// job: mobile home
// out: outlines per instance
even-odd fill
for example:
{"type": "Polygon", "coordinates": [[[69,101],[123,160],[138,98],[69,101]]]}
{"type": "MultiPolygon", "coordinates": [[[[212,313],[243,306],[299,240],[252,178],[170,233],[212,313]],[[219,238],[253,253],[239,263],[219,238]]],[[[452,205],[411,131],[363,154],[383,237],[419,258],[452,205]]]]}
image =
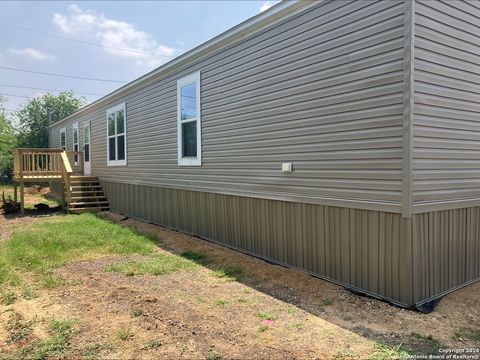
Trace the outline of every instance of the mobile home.
{"type": "Polygon", "coordinates": [[[350,288],[406,307],[419,306],[480,278],[480,2],[470,1],[409,1],[284,1],[53,124],[50,129],[51,148],[83,149],[83,173],[97,177],[113,211],[192,234],[274,262],[299,269],[350,288]]]}

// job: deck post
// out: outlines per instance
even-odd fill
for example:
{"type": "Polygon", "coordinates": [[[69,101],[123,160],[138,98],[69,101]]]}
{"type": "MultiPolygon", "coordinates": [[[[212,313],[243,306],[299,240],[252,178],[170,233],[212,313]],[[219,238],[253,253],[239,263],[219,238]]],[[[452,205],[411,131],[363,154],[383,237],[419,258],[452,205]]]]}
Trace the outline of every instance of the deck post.
{"type": "Polygon", "coordinates": [[[65,211],[66,209],[66,199],[65,194],[66,190],[66,186],[63,181],[62,184],[62,189],[61,193],[62,199],[61,198],[62,210],[65,211]]]}
{"type": "Polygon", "coordinates": [[[16,182],[14,182],[14,202],[17,203],[18,201],[18,187],[16,182]]]}
{"type": "Polygon", "coordinates": [[[24,182],[20,182],[20,203],[21,215],[24,215],[24,182]]]}

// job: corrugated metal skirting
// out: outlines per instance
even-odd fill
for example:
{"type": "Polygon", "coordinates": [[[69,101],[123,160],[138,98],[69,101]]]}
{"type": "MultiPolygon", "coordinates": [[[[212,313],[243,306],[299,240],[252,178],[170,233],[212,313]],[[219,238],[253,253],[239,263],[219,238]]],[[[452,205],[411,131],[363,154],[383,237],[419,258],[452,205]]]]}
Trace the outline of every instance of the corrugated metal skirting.
{"type": "Polygon", "coordinates": [[[415,306],[445,294],[480,278],[480,208],[457,209],[414,215],[412,219],[402,218],[399,214],[227,195],[102,181],[103,186],[113,211],[199,236],[218,243],[282,264],[302,269],[315,275],[403,306],[415,306]]]}
{"type": "Polygon", "coordinates": [[[468,208],[433,212],[416,215],[413,219],[414,267],[414,298],[417,302],[428,298],[437,297],[480,278],[480,207],[475,207],[468,208]]]}
{"type": "Polygon", "coordinates": [[[105,191],[113,211],[186,232],[283,264],[299,268],[324,278],[406,306],[413,305],[412,284],[412,255],[410,219],[402,219],[399,214],[298,203],[174,189],[108,182],[102,182],[105,191]]]}

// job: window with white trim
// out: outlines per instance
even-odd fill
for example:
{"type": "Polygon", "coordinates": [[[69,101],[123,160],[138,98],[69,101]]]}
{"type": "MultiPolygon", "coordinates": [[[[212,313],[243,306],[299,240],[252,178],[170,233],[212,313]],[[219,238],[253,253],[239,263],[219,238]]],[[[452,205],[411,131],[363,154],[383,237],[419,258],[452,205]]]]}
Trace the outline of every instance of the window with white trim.
{"type": "Polygon", "coordinates": [[[126,117],[125,102],[107,110],[106,117],[107,115],[107,166],[123,166],[127,164],[127,151],[126,128],[126,117]]]}
{"type": "MultiPolygon", "coordinates": [[[[72,134],[73,144],[72,149],[74,152],[78,152],[79,150],[79,139],[78,126],[78,122],[77,122],[73,124],[72,129],[72,134]]],[[[76,154],[74,156],[74,160],[76,166],[78,163],[78,155],[76,154]]]]}
{"type": "Polygon", "coordinates": [[[66,128],[61,128],[60,131],[60,147],[62,150],[66,150],[66,128]]]}
{"type": "Polygon", "coordinates": [[[177,80],[177,122],[178,144],[178,165],[183,166],[201,166],[201,124],[200,101],[200,72],[197,72],[181,79],[177,80]]]}

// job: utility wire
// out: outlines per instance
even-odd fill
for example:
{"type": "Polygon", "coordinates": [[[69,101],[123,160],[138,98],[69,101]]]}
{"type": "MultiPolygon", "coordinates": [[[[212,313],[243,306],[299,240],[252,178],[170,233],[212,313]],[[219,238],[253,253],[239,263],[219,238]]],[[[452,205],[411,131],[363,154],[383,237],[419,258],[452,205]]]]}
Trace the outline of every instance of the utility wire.
{"type": "Polygon", "coordinates": [[[133,53],[137,53],[157,57],[173,58],[175,56],[161,55],[155,54],[138,50],[128,49],[110,46],[100,44],[82,40],[72,38],[36,30],[22,27],[2,22],[0,22],[0,26],[1,25],[13,28],[24,31],[35,33],[42,35],[58,38],[85,44],[86,45],[112,49],[133,53]]]}
{"type": "Polygon", "coordinates": [[[125,84],[128,82],[124,81],[112,80],[107,79],[93,78],[85,77],[70,75],[52,73],[42,72],[23,69],[22,69],[0,66],[0,69],[4,69],[14,71],[24,72],[38,74],[44,75],[61,77],[78,79],[85,80],[97,81],[104,82],[108,82],[125,84]]]}
{"type": "MultiPolygon", "coordinates": [[[[7,87],[21,88],[26,89],[39,90],[43,91],[62,92],[67,90],[63,89],[65,90],[54,89],[42,88],[23,86],[19,85],[14,85],[4,84],[0,83],[0,86],[7,87]]],[[[88,92],[80,92],[71,90],[76,94],[83,95],[102,96],[105,94],[90,93],[88,92]]]]}
{"type": "Polygon", "coordinates": [[[0,93],[0,97],[2,96],[6,97],[10,96],[13,97],[17,97],[31,99],[33,98],[24,95],[20,95],[12,94],[2,93],[1,95],[0,93]]]}

